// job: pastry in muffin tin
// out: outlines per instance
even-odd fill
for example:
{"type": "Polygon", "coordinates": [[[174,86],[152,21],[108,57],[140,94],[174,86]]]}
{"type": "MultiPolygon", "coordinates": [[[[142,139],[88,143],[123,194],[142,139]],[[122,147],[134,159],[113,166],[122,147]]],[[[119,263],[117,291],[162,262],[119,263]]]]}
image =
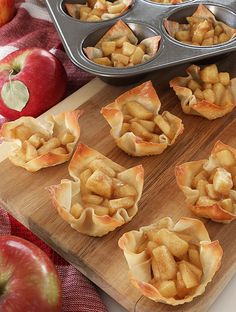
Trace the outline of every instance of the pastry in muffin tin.
{"type": "Polygon", "coordinates": [[[73,152],[75,146],[80,136],[80,127],[78,121],[78,119],[82,113],[79,109],[71,112],[64,112],[57,115],[49,115],[42,122],[32,117],[21,117],[14,121],[4,123],[1,129],[0,135],[3,141],[9,141],[17,144],[17,148],[13,150],[9,158],[9,159],[14,165],[22,167],[31,172],[34,172],[44,168],[57,165],[65,162],[69,160],[73,152]]]}
{"type": "Polygon", "coordinates": [[[176,167],[175,172],[177,183],[180,188],[183,192],[186,198],[186,202],[188,206],[197,216],[209,218],[214,221],[226,223],[230,222],[236,218],[236,150],[230,146],[217,141],[210,155],[209,159],[205,159],[188,162],[180,165],[176,167]]]}
{"type": "Polygon", "coordinates": [[[167,20],[164,21],[164,25],[166,29],[170,36],[183,43],[198,46],[211,46],[227,42],[236,36],[236,29],[235,29],[216,19],[213,13],[203,4],[199,4],[197,9],[192,16],[186,17],[188,24],[181,24],[175,21],[167,20]]]}
{"type": "Polygon", "coordinates": [[[93,22],[97,22],[111,19],[116,17],[124,13],[132,4],[132,0],[117,0],[113,2],[104,0],[87,0],[85,4],[75,3],[65,3],[65,7],[69,15],[73,17],[82,21],[93,22]]]}
{"type": "Polygon", "coordinates": [[[130,221],[136,214],[138,210],[138,202],[141,196],[142,192],[144,176],[143,167],[140,165],[127,169],[123,167],[91,148],[79,143],[69,165],[69,174],[75,180],[63,179],[59,185],[54,185],[49,187],[50,195],[54,206],[62,218],[72,226],[78,232],[92,236],[102,236],[122,225],[130,221]]]}
{"type": "Polygon", "coordinates": [[[168,146],[174,144],[178,136],[182,133],[184,128],[181,119],[167,111],[164,111],[161,115],[159,112],[161,105],[159,98],[150,80],[122,94],[112,103],[102,108],[101,112],[104,117],[111,126],[111,135],[114,139],[118,147],[130,155],[135,156],[140,156],[161,154],[168,146]]]}
{"type": "Polygon", "coordinates": [[[157,35],[158,36],[149,37],[144,39],[140,42],[133,32],[129,26],[125,24],[122,20],[118,20],[105,34],[98,42],[94,47],[87,47],[83,49],[85,53],[89,59],[99,65],[122,68],[125,67],[129,67],[144,63],[152,59],[156,54],[158,50],[161,37],[157,35]]]}
{"type": "Polygon", "coordinates": [[[221,117],[232,111],[236,104],[236,78],[231,79],[228,72],[220,72],[215,64],[212,64],[201,69],[200,66],[192,65],[187,69],[188,77],[177,77],[170,81],[170,85],[173,89],[180,100],[184,113],[194,115],[199,115],[210,120],[221,117]]]}
{"type": "Polygon", "coordinates": [[[142,227],[138,230],[133,230],[126,233],[118,240],[119,247],[123,250],[129,269],[129,277],[133,285],[145,296],[157,302],[165,303],[174,306],[190,302],[196,297],[204,293],[207,284],[211,282],[214,276],[221,264],[221,260],[223,253],[222,249],[218,241],[211,241],[204,225],[200,220],[183,217],[175,224],[170,217],[166,217],[157,221],[151,225],[142,227]]]}

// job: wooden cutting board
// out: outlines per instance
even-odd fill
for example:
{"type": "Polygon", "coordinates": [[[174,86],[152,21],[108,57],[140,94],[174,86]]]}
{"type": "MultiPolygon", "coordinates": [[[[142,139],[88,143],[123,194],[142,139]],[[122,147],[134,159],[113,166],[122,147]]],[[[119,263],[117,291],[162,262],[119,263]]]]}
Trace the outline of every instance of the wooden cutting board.
{"type": "MultiPolygon", "coordinates": [[[[224,117],[213,121],[183,114],[178,99],[168,85],[168,81],[177,75],[185,75],[184,69],[190,64],[160,71],[147,78],[152,80],[156,87],[162,103],[161,111],[167,110],[182,118],[185,128],[184,132],[173,146],[168,148],[162,155],[149,157],[135,158],[130,157],[117,148],[109,134],[110,128],[100,113],[101,107],[112,101],[120,94],[133,86],[120,87],[108,85],[97,78],[52,109],[47,113],[55,113],[80,107],[84,110],[84,114],[79,121],[82,129],[80,141],[97,150],[127,168],[142,163],[146,174],[143,193],[139,206],[139,212],[131,222],[101,238],[94,238],[82,235],[71,228],[66,222],[61,219],[51,204],[46,187],[50,185],[59,183],[62,178],[69,178],[67,169],[68,163],[42,170],[36,173],[28,173],[24,169],[13,166],[8,160],[3,160],[0,167],[0,205],[49,245],[62,256],[129,311],[143,312],[192,311],[206,311],[226,285],[236,271],[236,228],[234,223],[223,225],[204,220],[212,240],[218,239],[224,250],[223,262],[221,268],[207,288],[205,294],[197,298],[191,303],[182,306],[172,307],[163,304],[155,303],[145,298],[129,283],[127,275],[128,267],[121,251],[117,245],[117,241],[124,232],[152,223],[155,219],[170,216],[176,221],[182,216],[193,216],[191,212],[186,208],[183,195],[176,185],[174,174],[174,166],[187,161],[207,158],[216,140],[220,139],[225,143],[236,147],[236,110],[224,117]]],[[[235,53],[223,57],[219,61],[221,71],[230,71],[232,76],[236,76],[235,53]]],[[[4,148],[0,145],[0,153],[3,159],[4,148]]]]}

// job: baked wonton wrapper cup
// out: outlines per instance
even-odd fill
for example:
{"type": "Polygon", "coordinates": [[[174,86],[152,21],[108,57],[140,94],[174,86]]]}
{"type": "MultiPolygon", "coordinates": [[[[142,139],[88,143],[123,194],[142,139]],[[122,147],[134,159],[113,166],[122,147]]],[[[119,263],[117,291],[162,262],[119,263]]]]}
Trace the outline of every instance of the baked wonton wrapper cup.
{"type": "Polygon", "coordinates": [[[9,157],[9,159],[14,165],[22,167],[31,172],[35,172],[43,168],[57,165],[65,162],[69,160],[80,135],[80,127],[78,121],[78,119],[83,112],[79,110],[68,112],[64,112],[57,115],[50,115],[45,118],[42,122],[32,117],[21,117],[17,120],[5,123],[3,125],[0,132],[0,136],[5,141],[17,143],[18,147],[12,153],[9,157]],[[49,138],[53,136],[57,137],[61,133],[67,130],[74,136],[73,142],[67,143],[66,146],[68,153],[64,154],[56,154],[49,151],[49,152],[43,155],[37,157],[27,162],[26,162],[16,154],[17,150],[21,148],[23,142],[19,139],[18,139],[12,134],[15,128],[20,125],[24,125],[28,127],[32,130],[32,134],[37,133],[43,134],[45,138],[49,138]]]}
{"type": "Polygon", "coordinates": [[[233,110],[236,105],[236,78],[231,79],[229,89],[232,95],[233,101],[232,105],[218,105],[205,100],[198,100],[193,93],[192,90],[187,87],[189,81],[193,79],[196,81],[201,81],[200,74],[200,66],[192,65],[186,70],[189,76],[185,77],[177,77],[170,81],[170,87],[172,87],[174,91],[180,100],[183,112],[187,114],[201,116],[211,120],[222,117],[233,110]]]}
{"type": "Polygon", "coordinates": [[[191,89],[187,87],[189,81],[193,79],[197,81],[201,81],[200,74],[200,67],[195,65],[191,65],[187,70],[188,76],[186,77],[176,77],[170,81],[170,87],[173,89],[180,100],[183,111],[185,114],[202,116],[210,120],[218,118],[224,116],[232,111],[236,105],[236,78],[231,79],[230,84],[230,90],[233,97],[233,101],[232,105],[218,105],[205,100],[197,100],[191,89]]]}
{"type": "Polygon", "coordinates": [[[158,95],[152,85],[152,81],[148,81],[122,94],[112,103],[102,108],[101,112],[111,127],[110,133],[116,142],[117,146],[131,156],[141,156],[161,154],[168,146],[174,144],[178,136],[183,132],[184,128],[181,119],[166,111],[162,113],[162,117],[170,122],[174,135],[170,140],[164,133],[160,135],[160,143],[156,143],[145,141],[141,138],[137,136],[132,132],[127,132],[122,135],[121,131],[124,117],[122,112],[122,108],[125,103],[129,101],[137,101],[156,116],[158,116],[161,105],[158,95]]]}
{"type": "MultiPolygon", "coordinates": [[[[120,3],[122,3],[126,6],[118,13],[110,13],[106,12],[101,15],[101,20],[108,20],[116,17],[122,14],[129,9],[129,8],[132,4],[133,1],[131,0],[121,0],[120,3]]],[[[73,17],[73,18],[80,19],[80,8],[86,6],[83,4],[78,4],[80,3],[75,4],[71,3],[65,3],[65,7],[69,15],[73,17]]],[[[103,10],[107,9],[106,8],[106,7],[102,1],[98,0],[92,1],[94,0],[90,1],[87,1],[88,7],[103,10]]]]}
{"type": "Polygon", "coordinates": [[[142,165],[136,166],[130,169],[126,169],[98,152],[82,144],[78,144],[78,146],[69,165],[69,170],[70,176],[74,178],[75,181],[65,179],[61,181],[61,184],[48,187],[54,207],[57,209],[60,216],[76,230],[81,233],[93,236],[104,236],[109,232],[114,230],[118,227],[130,221],[136,214],[138,210],[138,202],[142,193],[144,178],[144,174],[142,165]],[[105,159],[112,169],[118,172],[117,177],[126,183],[134,186],[137,192],[137,196],[135,200],[134,206],[128,209],[122,208],[118,209],[115,214],[111,216],[107,215],[100,216],[96,215],[92,206],[84,209],[78,219],[74,218],[70,211],[72,204],[76,199],[83,206],[80,195],[80,181],[79,176],[81,172],[88,168],[88,164],[95,159],[105,159]]]}
{"type": "Polygon", "coordinates": [[[139,231],[131,231],[126,233],[119,239],[118,244],[123,251],[129,268],[129,277],[133,285],[140,290],[143,295],[155,301],[175,306],[189,302],[190,302],[196,297],[204,293],[206,287],[209,282],[211,282],[215,274],[220,267],[223,251],[218,241],[211,241],[204,225],[200,220],[182,217],[176,224],[168,217],[161,219],[149,226],[141,227],[139,231]],[[202,266],[203,274],[200,285],[196,287],[193,293],[188,295],[184,299],[166,298],[150,283],[151,279],[151,261],[147,257],[145,251],[138,253],[135,252],[136,248],[142,241],[146,232],[150,230],[159,230],[165,228],[173,232],[191,235],[193,238],[191,242],[199,245],[200,249],[200,259],[202,266]]]}
{"type": "Polygon", "coordinates": [[[186,202],[188,206],[193,212],[196,216],[208,218],[216,222],[228,223],[236,218],[236,214],[230,212],[222,208],[219,203],[215,203],[212,205],[207,206],[197,205],[196,202],[199,197],[199,190],[191,188],[192,181],[195,175],[201,171],[206,166],[212,166],[211,162],[214,162],[214,157],[216,153],[222,150],[230,150],[236,158],[236,150],[228,145],[224,144],[220,141],[217,141],[211,153],[210,160],[205,159],[196,161],[188,162],[175,167],[175,172],[176,180],[179,187],[184,194],[186,198],[186,202]]]}
{"type": "MultiPolygon", "coordinates": [[[[98,58],[103,56],[103,53],[101,47],[102,47],[102,43],[105,42],[116,40],[119,38],[123,37],[127,37],[130,43],[134,45],[138,45],[138,39],[128,25],[125,24],[122,20],[118,20],[104,35],[97,43],[94,47],[87,47],[83,49],[88,58],[92,61],[94,58],[98,58]]],[[[158,36],[149,37],[142,40],[139,44],[143,44],[146,47],[147,53],[150,57],[154,57],[156,54],[158,50],[161,37],[157,35],[158,36]]]]}
{"type": "MultiPolygon", "coordinates": [[[[215,16],[205,5],[201,4],[200,3],[197,9],[192,16],[193,17],[212,20],[211,21],[213,22],[214,26],[219,25],[220,25],[228,36],[229,36],[230,40],[236,36],[236,29],[233,28],[220,21],[216,20],[215,16]]],[[[165,19],[164,22],[164,26],[167,31],[171,37],[175,38],[175,36],[176,32],[184,30],[188,30],[188,28],[189,24],[181,24],[175,21],[173,21],[165,19]]]]}

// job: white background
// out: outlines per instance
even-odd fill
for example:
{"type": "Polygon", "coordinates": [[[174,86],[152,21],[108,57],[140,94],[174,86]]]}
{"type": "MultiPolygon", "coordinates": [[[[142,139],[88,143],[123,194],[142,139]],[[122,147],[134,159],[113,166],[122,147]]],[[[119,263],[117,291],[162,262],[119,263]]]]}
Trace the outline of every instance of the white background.
{"type": "MultiPolygon", "coordinates": [[[[235,312],[236,310],[236,274],[234,277],[226,287],[223,291],[219,297],[215,302],[210,308],[207,312],[235,312]]],[[[128,312],[106,294],[104,292],[100,291],[99,292],[101,295],[102,299],[106,306],[109,312],[128,312]]],[[[152,312],[159,312],[157,311],[149,311],[152,312]]]]}

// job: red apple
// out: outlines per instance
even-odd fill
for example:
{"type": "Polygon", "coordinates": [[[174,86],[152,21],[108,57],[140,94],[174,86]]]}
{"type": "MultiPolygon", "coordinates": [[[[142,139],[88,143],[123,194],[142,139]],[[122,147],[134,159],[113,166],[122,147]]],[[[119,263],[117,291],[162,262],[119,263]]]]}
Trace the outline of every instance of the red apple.
{"type": "Polygon", "coordinates": [[[13,120],[23,116],[31,116],[36,117],[53,106],[61,100],[65,92],[66,88],[67,78],[65,70],[61,63],[54,55],[43,49],[37,48],[30,48],[26,49],[20,49],[10,54],[0,61],[0,114],[9,119],[13,120]]]}
{"type": "Polygon", "coordinates": [[[57,312],[61,311],[61,289],[58,275],[53,264],[46,254],[39,248],[33,244],[21,238],[14,236],[9,235],[0,237],[0,312],[57,312]]]}
{"type": "Polygon", "coordinates": [[[15,1],[13,0],[0,0],[0,26],[1,26],[9,22],[13,17],[15,13],[15,1]]]}

